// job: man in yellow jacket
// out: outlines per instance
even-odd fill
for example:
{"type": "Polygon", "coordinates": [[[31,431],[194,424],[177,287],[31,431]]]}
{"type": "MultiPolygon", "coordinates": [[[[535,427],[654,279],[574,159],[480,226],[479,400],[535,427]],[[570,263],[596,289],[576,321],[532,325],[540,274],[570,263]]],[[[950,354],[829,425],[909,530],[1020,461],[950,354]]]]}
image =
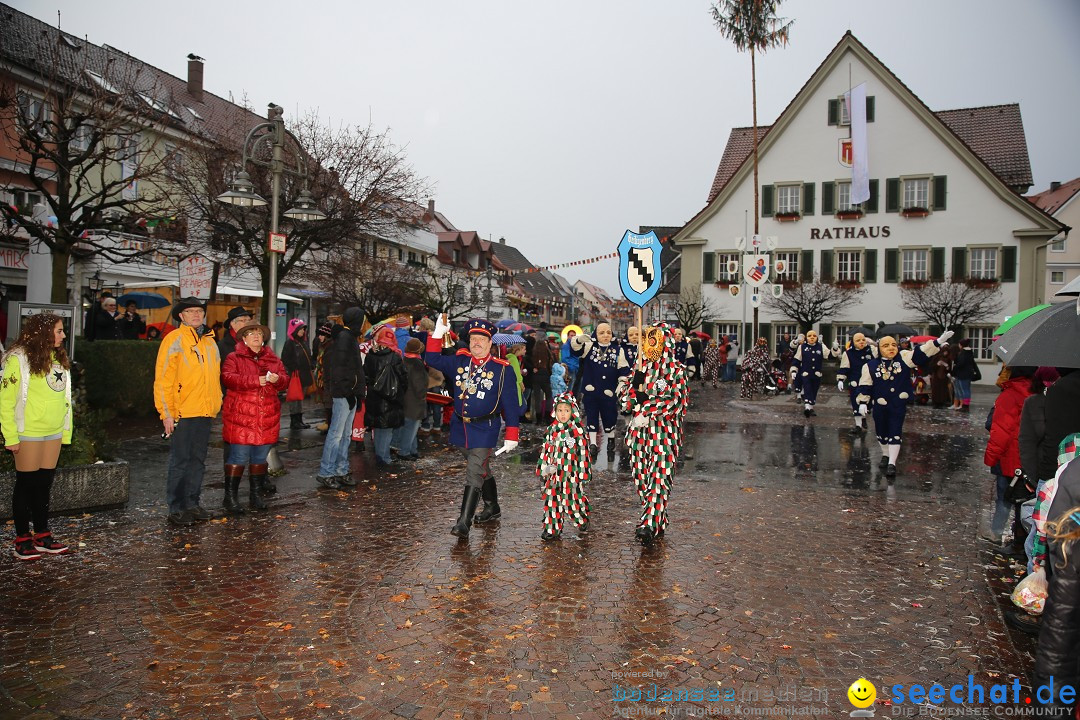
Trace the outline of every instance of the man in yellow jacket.
{"type": "Polygon", "coordinates": [[[167,483],[168,520],[172,525],[185,526],[211,519],[212,515],[201,506],[200,499],[212,420],[220,411],[222,404],[220,377],[221,358],[212,332],[205,325],[206,307],[199,299],[190,297],[178,300],[171,313],[180,326],[164,337],[158,351],[155,374],[154,392],[155,404],[164,427],[163,437],[171,438],[167,483]]]}

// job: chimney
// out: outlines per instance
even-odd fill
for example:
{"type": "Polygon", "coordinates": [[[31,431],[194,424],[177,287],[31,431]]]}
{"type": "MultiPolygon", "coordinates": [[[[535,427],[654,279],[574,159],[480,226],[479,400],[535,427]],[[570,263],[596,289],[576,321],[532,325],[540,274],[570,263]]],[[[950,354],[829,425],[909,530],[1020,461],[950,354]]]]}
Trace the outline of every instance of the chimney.
{"type": "Polygon", "coordinates": [[[435,199],[428,199],[428,213],[433,219],[435,216],[435,199]]]}
{"type": "Polygon", "coordinates": [[[1061,181],[1052,181],[1050,184],[1050,192],[1055,191],[1059,189],[1061,185],[1061,181]]]}
{"type": "Polygon", "coordinates": [[[188,93],[196,102],[203,102],[203,78],[204,62],[203,58],[193,54],[188,54],[188,70],[187,87],[188,93]]]}
{"type": "Polygon", "coordinates": [[[500,244],[504,245],[506,244],[506,240],[505,237],[500,237],[499,242],[500,244]]]}

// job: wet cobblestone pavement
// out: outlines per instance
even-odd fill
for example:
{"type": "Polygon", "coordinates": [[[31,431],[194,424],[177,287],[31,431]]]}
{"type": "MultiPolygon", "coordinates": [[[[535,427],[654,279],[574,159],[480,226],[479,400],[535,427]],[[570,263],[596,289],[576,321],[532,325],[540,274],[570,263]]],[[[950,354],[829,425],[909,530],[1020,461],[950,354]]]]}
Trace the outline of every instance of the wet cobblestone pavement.
{"type": "MultiPolygon", "coordinates": [[[[1006,628],[1001,616],[1015,571],[975,535],[990,506],[991,479],[981,462],[990,391],[981,392],[971,415],[917,408],[909,414],[899,476],[891,483],[879,473],[877,442],[850,432],[847,410],[837,393],[825,393],[816,418],[806,421],[790,398],[738,402],[731,386],[703,392],[695,385],[695,405],[688,417],[687,459],[675,482],[668,535],[648,549],[632,542],[639,502],[623,465],[602,463],[588,489],[594,513],[587,537],[568,530],[558,542],[542,544],[540,485],[532,473],[540,430],[528,431],[516,456],[495,462],[504,517],[460,542],[448,534],[460,502],[463,469],[459,454],[444,449],[445,434],[424,440],[424,459],[394,474],[376,474],[370,452],[353,454],[354,475],[364,480],[352,491],[317,490],[313,479],[322,437],[310,430],[282,442],[281,455],[289,470],[268,513],[178,530],[165,526],[162,500],[167,446],[152,436],[123,444],[134,478],[129,508],[55,520],[54,532],[77,551],[31,563],[0,557],[5,599],[0,606],[0,718],[27,718],[595,718],[665,709],[668,716],[777,706],[782,718],[800,706],[827,715],[848,715],[846,688],[861,675],[877,685],[880,705],[892,683],[1010,682],[1031,670],[1033,641],[1006,628]],[[675,691],[736,692],[732,701],[633,702],[618,694],[653,685],[675,691]]],[[[203,504],[220,509],[220,450],[214,450],[203,504]]]]}

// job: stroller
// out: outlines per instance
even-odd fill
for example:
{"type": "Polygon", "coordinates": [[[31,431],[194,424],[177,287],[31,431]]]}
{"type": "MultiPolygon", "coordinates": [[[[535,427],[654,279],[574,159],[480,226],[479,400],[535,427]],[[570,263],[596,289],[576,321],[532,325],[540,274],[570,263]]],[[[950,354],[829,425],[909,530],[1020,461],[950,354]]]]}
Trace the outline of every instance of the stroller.
{"type": "Polygon", "coordinates": [[[781,393],[790,394],[791,391],[787,375],[783,371],[781,366],[780,359],[772,360],[770,372],[766,376],[764,390],[766,396],[774,396],[781,393]]]}

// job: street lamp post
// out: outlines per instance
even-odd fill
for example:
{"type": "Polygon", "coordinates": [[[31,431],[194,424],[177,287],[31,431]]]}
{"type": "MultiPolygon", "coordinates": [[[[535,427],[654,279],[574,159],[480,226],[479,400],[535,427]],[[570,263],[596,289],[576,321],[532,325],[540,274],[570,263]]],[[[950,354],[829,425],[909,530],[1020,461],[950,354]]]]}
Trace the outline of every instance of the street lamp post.
{"type": "MultiPolygon", "coordinates": [[[[303,186],[295,205],[284,212],[285,217],[301,221],[325,220],[326,215],[316,207],[315,202],[308,188],[308,175],[300,142],[285,128],[281,106],[271,105],[268,113],[268,121],[257,125],[248,133],[244,142],[242,167],[246,167],[248,162],[260,166],[269,168],[271,172],[270,233],[268,240],[269,265],[265,323],[271,330],[271,346],[276,338],[276,320],[278,255],[285,252],[283,245],[277,244],[280,225],[280,199],[283,175],[287,173],[302,180],[303,186]],[[285,165],[285,146],[287,137],[296,145],[296,170],[285,165]],[[256,158],[254,151],[257,144],[266,140],[270,143],[272,154],[269,162],[256,158]]],[[[216,198],[223,203],[249,208],[265,206],[268,202],[255,192],[250,177],[243,169],[230,185],[230,189],[216,198]]]]}

